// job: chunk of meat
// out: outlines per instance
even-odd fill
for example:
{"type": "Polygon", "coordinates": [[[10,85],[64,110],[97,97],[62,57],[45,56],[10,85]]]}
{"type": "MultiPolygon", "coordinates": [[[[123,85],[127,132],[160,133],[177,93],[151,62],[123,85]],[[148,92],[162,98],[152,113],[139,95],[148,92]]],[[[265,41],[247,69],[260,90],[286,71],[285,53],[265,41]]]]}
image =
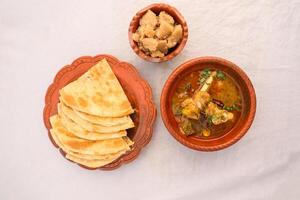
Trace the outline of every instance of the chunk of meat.
{"type": "Polygon", "coordinates": [[[189,118],[194,119],[199,119],[200,115],[200,111],[205,109],[205,108],[207,104],[210,100],[210,96],[208,92],[204,92],[199,90],[195,92],[192,98],[188,98],[183,101],[181,105],[183,109],[182,112],[183,115],[189,118]]]}
{"type": "Polygon", "coordinates": [[[143,16],[140,20],[139,22],[141,26],[144,25],[149,25],[153,27],[155,27],[158,23],[157,17],[155,13],[150,10],[148,10],[143,16]]]}
{"type": "Polygon", "coordinates": [[[193,99],[199,109],[202,110],[206,107],[207,103],[211,100],[210,95],[209,93],[205,91],[197,90],[194,94],[193,99]]]}
{"type": "Polygon", "coordinates": [[[181,104],[182,109],[183,107],[182,111],[182,115],[188,118],[193,119],[199,119],[200,115],[200,111],[196,104],[192,98],[189,98],[185,99],[181,104]]]}
{"type": "Polygon", "coordinates": [[[211,102],[210,102],[207,107],[205,111],[205,112],[207,116],[211,116],[211,120],[214,125],[218,125],[226,122],[233,119],[234,116],[233,113],[230,112],[226,110],[220,109],[219,109],[217,105],[211,102]]]}

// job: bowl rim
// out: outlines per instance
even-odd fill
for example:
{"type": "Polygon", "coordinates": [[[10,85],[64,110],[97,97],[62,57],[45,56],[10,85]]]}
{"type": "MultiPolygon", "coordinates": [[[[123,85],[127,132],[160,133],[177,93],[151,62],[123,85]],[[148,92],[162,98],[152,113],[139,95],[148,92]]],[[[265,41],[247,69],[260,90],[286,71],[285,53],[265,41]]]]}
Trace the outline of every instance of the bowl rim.
{"type": "MultiPolygon", "coordinates": [[[[145,118],[147,126],[142,134],[142,136],[137,142],[136,140],[134,148],[123,155],[116,160],[104,166],[96,168],[90,168],[77,163],[76,164],[83,168],[90,170],[98,169],[107,171],[116,169],[123,165],[133,161],[138,157],[141,151],[150,141],[152,137],[153,131],[153,126],[156,119],[156,115],[157,113],[155,104],[153,100],[153,95],[151,87],[147,81],[142,77],[134,66],[130,63],[118,60],[117,58],[111,55],[105,54],[100,54],[93,57],[91,56],[82,56],[76,59],[69,65],[62,67],[56,74],[52,82],[47,89],[44,101],[45,103],[43,111],[43,121],[48,133],[48,137],[54,146],[58,148],[63,157],[65,157],[65,153],[58,146],[54,141],[50,133],[51,125],[49,119],[52,114],[52,109],[56,104],[53,98],[55,98],[55,92],[59,90],[59,86],[63,83],[60,82],[65,79],[71,79],[69,74],[76,70],[81,64],[89,64],[91,68],[95,63],[104,58],[118,66],[118,67],[126,69],[133,77],[137,81],[139,81],[144,91],[145,104],[147,104],[148,110],[148,114],[145,118]]],[[[65,158],[71,162],[69,159],[65,158]]]]}
{"type": "Polygon", "coordinates": [[[162,3],[154,3],[140,10],[135,14],[130,23],[128,31],[128,37],[130,45],[134,52],[141,58],[147,61],[152,62],[158,63],[168,61],[172,59],[178,55],[184,48],[186,44],[188,37],[188,27],[186,21],[181,13],[174,7],[168,4],[162,3]],[[183,30],[183,34],[182,38],[180,42],[172,52],[161,58],[154,58],[145,54],[141,49],[139,49],[135,41],[134,42],[132,38],[133,32],[133,28],[135,23],[140,20],[140,19],[145,13],[147,11],[154,8],[158,8],[161,10],[167,10],[167,9],[171,10],[175,13],[176,17],[180,19],[181,23],[177,22],[181,25],[183,30]]]}
{"type": "MultiPolygon", "coordinates": [[[[161,115],[164,124],[170,134],[178,141],[185,146],[192,149],[200,151],[214,151],[221,150],[230,146],[234,144],[242,138],[246,134],[253,122],[255,116],[256,110],[256,96],[255,91],[253,85],[250,80],[246,73],[238,66],[230,61],[219,57],[211,56],[205,56],[203,57],[199,57],[188,60],[176,67],[174,71],[170,74],[165,83],[161,94],[160,103],[160,107],[161,115]],[[185,71],[187,69],[199,63],[205,63],[207,62],[214,63],[218,63],[230,68],[236,72],[239,75],[246,85],[249,95],[250,99],[250,107],[249,112],[245,119],[239,132],[234,135],[231,139],[221,144],[214,145],[210,146],[201,145],[197,145],[186,140],[182,137],[180,137],[179,133],[173,128],[169,122],[169,118],[167,112],[166,105],[168,97],[168,93],[172,87],[172,83],[174,82],[178,75],[185,71]]],[[[217,140],[223,137],[222,136],[220,138],[216,138],[213,140],[217,140]]]]}

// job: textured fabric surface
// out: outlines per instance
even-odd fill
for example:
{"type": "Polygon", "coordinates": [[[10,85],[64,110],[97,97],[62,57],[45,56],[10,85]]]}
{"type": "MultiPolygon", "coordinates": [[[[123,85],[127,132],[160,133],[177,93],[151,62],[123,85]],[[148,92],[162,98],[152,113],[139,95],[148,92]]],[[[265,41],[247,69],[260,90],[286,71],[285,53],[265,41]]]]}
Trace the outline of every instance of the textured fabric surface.
{"type": "Polygon", "coordinates": [[[189,39],[183,52],[170,62],[158,64],[146,62],[136,56],[129,46],[127,35],[128,25],[133,15],[140,9],[151,3],[150,1],[129,0],[125,1],[67,1],[49,0],[45,1],[33,0],[22,1],[12,0],[0,0],[0,115],[1,129],[0,152],[0,199],[6,200],[15,199],[54,199],[58,196],[64,199],[79,199],[168,200],[172,199],[241,200],[267,199],[278,200],[298,200],[300,196],[300,133],[299,129],[300,113],[300,47],[300,0],[281,1],[277,0],[251,1],[232,0],[166,1],[178,8],[187,21],[189,29],[189,39]],[[45,92],[58,70],[78,57],[84,55],[94,55],[102,53],[112,54],[122,60],[132,63],[152,86],[155,102],[158,108],[161,90],[167,77],[180,63],[195,57],[209,55],[219,56],[238,64],[251,78],[257,94],[257,113],[253,124],[247,135],[235,145],[222,151],[210,153],[192,151],[179,144],[168,133],[162,122],[159,111],[156,121],[152,140],[135,161],[116,170],[109,172],[85,170],[65,160],[52,145],[48,139],[42,119],[45,92]]]}

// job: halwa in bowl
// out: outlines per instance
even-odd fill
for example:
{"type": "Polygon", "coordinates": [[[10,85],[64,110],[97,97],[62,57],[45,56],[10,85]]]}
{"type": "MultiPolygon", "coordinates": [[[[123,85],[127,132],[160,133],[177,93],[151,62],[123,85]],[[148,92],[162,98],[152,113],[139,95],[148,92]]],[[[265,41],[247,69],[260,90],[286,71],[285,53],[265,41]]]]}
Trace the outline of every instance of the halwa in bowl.
{"type": "Polygon", "coordinates": [[[148,61],[153,62],[163,62],[169,60],[173,58],[181,52],[185,45],[188,37],[188,30],[186,22],[181,14],[173,7],[169,5],[160,3],[156,3],[149,6],[143,9],[136,14],[132,20],[129,27],[129,31],[128,35],[130,44],[135,53],[140,57],[148,61]]]}

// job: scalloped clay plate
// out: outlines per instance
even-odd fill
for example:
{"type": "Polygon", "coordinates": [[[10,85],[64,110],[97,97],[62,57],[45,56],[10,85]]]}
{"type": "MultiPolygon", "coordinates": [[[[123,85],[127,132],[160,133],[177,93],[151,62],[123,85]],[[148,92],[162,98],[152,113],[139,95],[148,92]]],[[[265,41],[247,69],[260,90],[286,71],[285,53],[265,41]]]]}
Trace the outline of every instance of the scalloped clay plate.
{"type": "Polygon", "coordinates": [[[161,96],[160,108],[163,121],[168,130],[174,138],[182,144],[192,149],[202,151],[213,151],[220,150],[232,145],[244,136],[251,125],[255,116],[256,106],[256,97],[254,89],[250,80],[243,70],[233,63],[224,59],[216,57],[200,57],[188,61],[182,64],[174,70],[165,83],[161,96]],[[204,139],[191,136],[185,136],[180,130],[171,109],[171,99],[181,79],[192,72],[202,70],[208,67],[208,66],[223,71],[231,77],[237,84],[241,92],[243,106],[240,118],[235,125],[229,132],[225,133],[219,137],[208,139],[204,139]]]}
{"type": "MultiPolygon", "coordinates": [[[[117,58],[109,55],[98,55],[94,57],[86,56],[78,58],[70,65],[65,66],[57,73],[53,82],[49,87],[46,94],[44,111],[43,116],[45,125],[48,130],[48,135],[54,145],[58,148],[51,136],[49,132],[51,127],[49,117],[57,113],[57,104],[59,100],[59,90],[69,83],[75,80],[87,71],[91,67],[103,58],[106,58],[122,86],[135,111],[131,116],[135,124],[135,128],[128,130],[128,135],[134,142],[133,149],[122,156],[113,162],[97,169],[104,170],[112,170],[118,168],[124,163],[128,163],[136,159],[143,147],[150,141],[152,134],[152,128],[156,115],[156,109],[152,99],[152,93],[151,88],[147,82],[141,77],[133,65],[128,63],[119,61],[117,58]]],[[[66,155],[60,148],[60,151],[64,157],[66,155]]]]}

